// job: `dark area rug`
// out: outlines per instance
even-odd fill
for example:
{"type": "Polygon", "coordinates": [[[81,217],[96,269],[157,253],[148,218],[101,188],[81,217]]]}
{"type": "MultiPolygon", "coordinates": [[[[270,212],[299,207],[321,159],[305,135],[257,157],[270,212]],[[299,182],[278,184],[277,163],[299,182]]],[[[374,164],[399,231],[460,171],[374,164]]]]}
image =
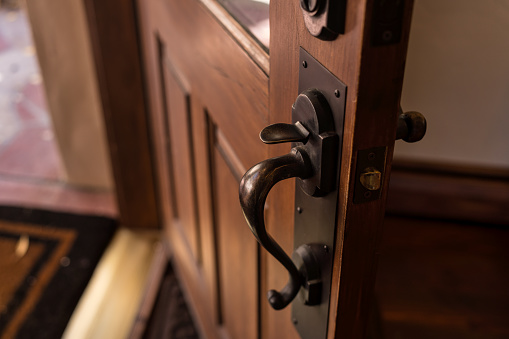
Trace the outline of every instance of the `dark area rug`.
{"type": "Polygon", "coordinates": [[[150,319],[143,339],[158,339],[162,338],[169,339],[200,339],[183,295],[176,276],[171,265],[169,263],[158,294],[157,301],[150,319]]]}
{"type": "Polygon", "coordinates": [[[60,338],[96,266],[113,235],[117,225],[115,220],[104,217],[79,215],[24,208],[0,206],[0,338],[60,338]]]}

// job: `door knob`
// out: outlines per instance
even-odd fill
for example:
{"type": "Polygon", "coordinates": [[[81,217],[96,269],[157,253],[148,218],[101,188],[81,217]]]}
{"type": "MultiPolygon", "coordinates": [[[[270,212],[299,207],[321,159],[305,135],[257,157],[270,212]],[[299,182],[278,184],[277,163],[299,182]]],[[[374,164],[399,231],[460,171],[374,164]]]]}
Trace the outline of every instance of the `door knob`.
{"type": "Polygon", "coordinates": [[[420,141],[424,136],[426,132],[427,127],[427,123],[425,117],[421,113],[413,111],[403,113],[402,109],[400,107],[400,114],[398,120],[397,134],[396,139],[399,140],[403,140],[409,143],[420,141]]]}
{"type": "Polygon", "coordinates": [[[294,124],[276,124],[268,126],[261,131],[260,136],[262,141],[269,144],[285,142],[293,142],[294,146],[288,154],[262,161],[247,171],[240,182],[239,197],[242,209],[248,225],[258,242],[286,268],[289,274],[289,281],[281,291],[271,290],[267,294],[270,305],[277,310],[284,308],[293,300],[302,287],[305,291],[306,298],[305,302],[310,305],[320,303],[321,295],[320,289],[319,252],[313,250],[316,244],[303,245],[296,249],[293,255],[295,262],[289,257],[279,245],[267,232],[264,220],[264,207],[266,199],[272,187],[280,181],[295,177],[300,179],[300,188],[309,195],[318,197],[323,196],[332,191],[336,178],[336,169],[338,149],[338,136],[335,132],[332,114],[328,103],[323,94],[317,89],[309,89],[300,94],[293,106],[293,115],[298,121],[294,124]]]}

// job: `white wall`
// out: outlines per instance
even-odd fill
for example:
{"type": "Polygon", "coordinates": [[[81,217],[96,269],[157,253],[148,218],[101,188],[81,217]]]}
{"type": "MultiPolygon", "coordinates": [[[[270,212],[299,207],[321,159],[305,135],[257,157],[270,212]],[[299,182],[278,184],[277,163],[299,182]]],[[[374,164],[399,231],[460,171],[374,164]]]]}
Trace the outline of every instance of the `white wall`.
{"type": "Polygon", "coordinates": [[[399,141],[396,146],[395,157],[415,160],[496,167],[509,168],[509,0],[416,0],[413,16],[402,99],[402,106],[404,111],[417,110],[424,114],[428,122],[428,133],[420,143],[409,144],[399,141]]]}

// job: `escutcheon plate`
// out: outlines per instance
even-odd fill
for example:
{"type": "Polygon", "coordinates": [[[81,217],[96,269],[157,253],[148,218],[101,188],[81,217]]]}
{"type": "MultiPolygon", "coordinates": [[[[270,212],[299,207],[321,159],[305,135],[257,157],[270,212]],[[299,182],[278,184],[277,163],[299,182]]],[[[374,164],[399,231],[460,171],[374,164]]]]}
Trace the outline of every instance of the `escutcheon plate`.
{"type": "MultiPolygon", "coordinates": [[[[322,197],[313,197],[305,193],[301,188],[300,178],[296,182],[294,243],[294,250],[305,244],[312,245],[316,251],[315,255],[320,258],[320,268],[322,280],[322,289],[321,304],[312,306],[304,303],[305,293],[303,287],[292,305],[292,320],[302,339],[317,339],[326,338],[329,312],[332,265],[332,256],[334,252],[338,199],[339,174],[343,134],[344,117],[347,86],[337,78],[301,47],[300,50],[299,93],[312,88],[320,90],[327,100],[333,113],[335,130],[339,138],[339,150],[337,158],[337,167],[336,180],[333,191],[322,197]]],[[[297,117],[292,117],[294,124],[297,117]]]]}

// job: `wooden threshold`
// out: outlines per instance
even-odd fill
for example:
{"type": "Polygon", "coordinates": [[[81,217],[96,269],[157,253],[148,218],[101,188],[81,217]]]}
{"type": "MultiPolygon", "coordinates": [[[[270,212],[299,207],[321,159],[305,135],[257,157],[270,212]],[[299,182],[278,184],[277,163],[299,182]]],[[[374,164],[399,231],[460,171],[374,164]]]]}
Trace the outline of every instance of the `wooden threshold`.
{"type": "Polygon", "coordinates": [[[100,338],[120,339],[129,338],[140,338],[145,328],[144,326],[152,308],[160,281],[163,275],[166,264],[166,256],[159,239],[159,232],[135,231],[121,228],[115,235],[110,245],[106,250],[76,308],[62,337],[63,339],[100,338]]]}

